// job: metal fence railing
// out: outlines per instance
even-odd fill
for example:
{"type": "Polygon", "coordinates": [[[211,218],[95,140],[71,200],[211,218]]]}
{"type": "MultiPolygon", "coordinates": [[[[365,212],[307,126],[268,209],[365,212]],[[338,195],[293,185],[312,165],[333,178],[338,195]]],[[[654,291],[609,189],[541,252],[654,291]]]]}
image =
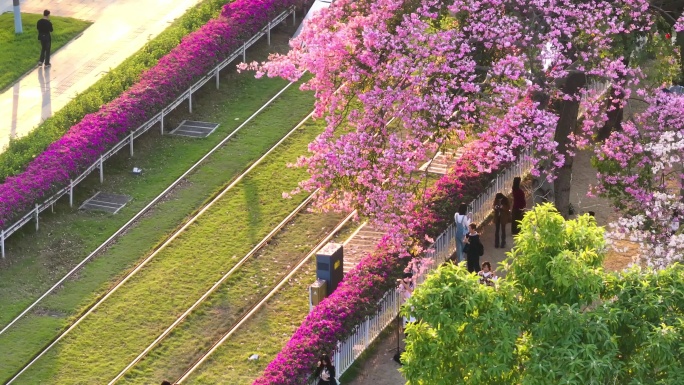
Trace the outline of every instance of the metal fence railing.
{"type": "Polygon", "coordinates": [[[132,157],[134,150],[134,140],[145,133],[156,124],[160,122],[160,133],[164,135],[164,117],[170,113],[183,102],[187,100],[189,104],[189,111],[192,112],[192,95],[209,81],[215,79],[216,87],[219,88],[219,72],[241,55],[246,62],[246,49],[252,46],[262,37],[266,35],[270,45],[271,30],[291,14],[295,23],[295,7],[293,6],[278,15],[252,37],[246,41],[227,58],[220,63],[190,87],[177,98],[149,120],[133,131],[105,153],[82,173],[70,181],[69,185],[61,189],[41,203],[37,203],[34,208],[24,215],[11,225],[6,228],[0,230],[0,253],[3,259],[5,255],[5,240],[31,220],[35,220],[35,228],[39,230],[39,214],[50,208],[52,210],[55,203],[65,195],[69,194],[69,203],[73,208],[73,188],[81,182],[95,170],[99,169],[100,183],[104,181],[104,162],[124,148],[128,146],[132,157]]]}

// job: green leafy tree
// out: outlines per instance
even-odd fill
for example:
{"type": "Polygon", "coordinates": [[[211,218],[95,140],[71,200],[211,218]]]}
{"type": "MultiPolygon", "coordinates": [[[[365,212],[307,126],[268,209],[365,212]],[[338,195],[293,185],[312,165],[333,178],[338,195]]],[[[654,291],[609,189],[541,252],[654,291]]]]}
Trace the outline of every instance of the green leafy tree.
{"type": "Polygon", "coordinates": [[[434,273],[415,291],[402,312],[416,315],[420,322],[409,326],[403,370],[409,384],[441,385],[454,384],[522,384],[527,385],[578,384],[684,384],[684,267],[676,265],[657,272],[635,268],[620,273],[606,272],[601,267],[606,250],[602,228],[588,215],[567,221],[549,204],[536,207],[525,216],[516,244],[503,267],[508,275],[494,288],[479,284],[476,276],[468,273],[462,265],[445,264],[434,273]]]}

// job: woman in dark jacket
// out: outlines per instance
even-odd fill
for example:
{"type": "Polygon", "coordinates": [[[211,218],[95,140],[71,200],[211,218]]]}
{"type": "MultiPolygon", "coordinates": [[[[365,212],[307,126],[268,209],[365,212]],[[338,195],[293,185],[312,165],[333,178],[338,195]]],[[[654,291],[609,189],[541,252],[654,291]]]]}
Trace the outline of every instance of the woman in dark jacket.
{"type": "Polygon", "coordinates": [[[502,193],[497,193],[494,200],[493,205],[495,232],[495,248],[505,248],[506,244],[506,225],[510,220],[510,204],[508,198],[502,193]]]}
{"type": "Polygon", "coordinates": [[[512,235],[517,235],[519,232],[519,221],[523,219],[523,211],[526,207],[526,199],[524,191],[520,188],[521,178],[516,176],[513,181],[512,191],[513,201],[512,213],[511,230],[512,235]]]}
{"type": "Polygon", "coordinates": [[[479,235],[476,230],[477,227],[475,223],[471,223],[469,226],[469,230],[468,234],[466,234],[464,242],[466,245],[464,250],[467,258],[467,268],[469,272],[474,272],[476,273],[480,271],[480,265],[479,260],[481,255],[482,256],[484,252],[484,247],[481,242],[479,235]]]}
{"type": "Polygon", "coordinates": [[[335,368],[332,364],[330,359],[327,354],[323,354],[320,359],[315,374],[318,379],[317,385],[337,385],[335,378],[335,368]]]}

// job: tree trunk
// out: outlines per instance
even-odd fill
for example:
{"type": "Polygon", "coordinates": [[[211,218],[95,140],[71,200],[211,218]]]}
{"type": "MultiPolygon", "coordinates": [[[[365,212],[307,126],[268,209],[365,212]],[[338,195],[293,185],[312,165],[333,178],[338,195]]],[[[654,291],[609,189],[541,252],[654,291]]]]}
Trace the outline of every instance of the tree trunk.
{"type": "MultiPolygon", "coordinates": [[[[570,197],[570,192],[572,173],[573,158],[568,153],[568,148],[570,144],[569,136],[573,133],[577,133],[578,125],[579,100],[563,100],[559,102],[559,118],[555,134],[555,140],[558,144],[558,151],[565,157],[565,161],[562,167],[558,169],[554,183],[554,193],[555,205],[564,218],[569,217],[570,197]]],[[[585,73],[573,72],[565,79],[565,83],[563,87],[563,93],[570,95],[577,95],[581,89],[585,87],[587,81],[585,73]]]]}
{"type": "MultiPolygon", "coordinates": [[[[623,93],[616,90],[612,87],[610,87],[610,91],[606,97],[607,120],[603,126],[598,131],[596,139],[598,141],[603,141],[608,138],[613,131],[619,131],[622,129],[621,125],[623,118],[624,110],[622,104],[625,95],[623,93]]],[[[625,58],[623,61],[626,66],[629,66],[630,57],[632,52],[630,51],[625,53],[625,58]]],[[[624,76],[623,76],[618,80],[623,80],[624,76]]]]}
{"type": "Polygon", "coordinates": [[[679,46],[680,56],[680,72],[679,85],[680,85],[684,86],[684,32],[681,32],[677,33],[677,45],[679,46]]]}

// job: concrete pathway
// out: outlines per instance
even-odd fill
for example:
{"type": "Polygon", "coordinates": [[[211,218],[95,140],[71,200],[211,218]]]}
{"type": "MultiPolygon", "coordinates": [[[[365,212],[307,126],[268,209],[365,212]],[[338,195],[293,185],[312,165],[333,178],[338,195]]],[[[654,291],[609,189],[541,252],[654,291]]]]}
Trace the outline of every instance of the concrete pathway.
{"type": "MultiPolygon", "coordinates": [[[[50,68],[36,68],[10,88],[0,95],[0,151],[4,151],[10,139],[24,136],[70,101],[75,95],[84,91],[110,69],[115,67],[138,50],[149,40],[167,28],[172,21],[180,16],[189,8],[197,4],[200,0],[22,0],[21,11],[27,13],[39,13],[48,8],[53,16],[66,16],[93,21],[92,25],[78,38],[61,49],[52,56],[50,68]]],[[[0,0],[0,12],[12,11],[12,0],[0,0]]]]}

